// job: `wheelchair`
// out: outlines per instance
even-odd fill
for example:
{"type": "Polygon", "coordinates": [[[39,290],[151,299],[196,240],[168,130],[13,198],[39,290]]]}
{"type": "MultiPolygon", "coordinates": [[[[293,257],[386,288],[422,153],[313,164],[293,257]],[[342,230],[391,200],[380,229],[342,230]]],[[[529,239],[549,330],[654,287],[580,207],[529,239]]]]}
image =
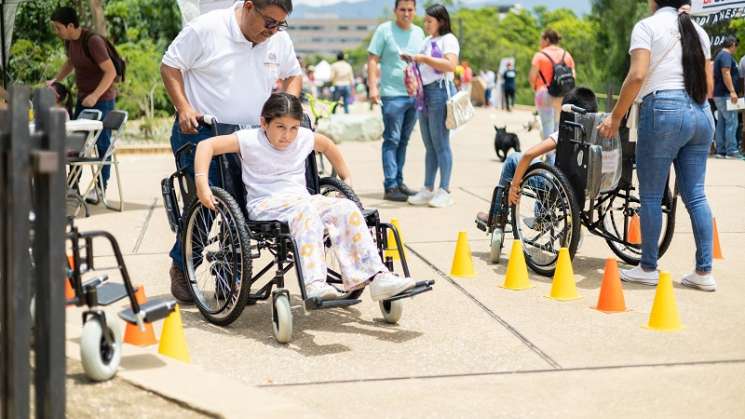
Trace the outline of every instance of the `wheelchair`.
{"type": "MultiPolygon", "coordinates": [[[[247,305],[270,299],[274,338],[280,343],[289,343],[293,330],[289,291],[285,287],[285,275],[295,266],[304,310],[308,311],[352,306],[359,303],[365,287],[344,293],[341,299],[329,300],[307,297],[302,270],[295,260],[299,253],[288,224],[277,221],[253,221],[249,219],[246,206],[244,187],[241,177],[240,158],[237,154],[220,155],[216,158],[221,187],[210,188],[217,202],[216,212],[202,206],[197,198],[193,175],[181,164],[183,155],[195,152],[194,144],[187,144],[176,151],[177,171],[162,181],[162,191],[171,229],[180,236],[185,263],[185,274],[196,305],[203,317],[212,324],[227,326],[240,316],[247,305]],[[257,272],[254,265],[266,254],[271,260],[257,272]],[[259,286],[260,279],[273,269],[274,273],[267,282],[259,286]],[[180,201],[185,209],[181,213],[180,201]]],[[[395,240],[404,276],[409,277],[410,273],[398,231],[393,225],[381,222],[378,210],[365,209],[354,191],[340,180],[333,177],[319,178],[316,152],[311,152],[306,160],[306,187],[310,193],[349,199],[359,207],[370,230],[382,259],[389,270],[394,271],[393,258],[383,256],[389,247],[389,231],[395,240]]],[[[391,324],[397,323],[402,314],[404,299],[432,290],[435,281],[420,281],[411,289],[379,303],[384,320],[391,324]]],[[[332,252],[327,251],[328,273],[327,282],[335,286],[342,283],[341,274],[332,268],[334,262],[332,252]]],[[[215,135],[229,133],[220,131],[218,122],[212,117],[206,116],[200,122],[211,126],[215,135]]],[[[326,249],[332,246],[327,238],[326,249]]],[[[306,115],[305,127],[310,125],[306,115]]]]}
{"type": "MultiPolygon", "coordinates": [[[[520,186],[520,200],[517,205],[509,206],[507,189],[498,185],[493,192],[487,222],[477,219],[476,227],[488,234],[490,241],[489,262],[499,263],[505,236],[511,232],[515,240],[521,240],[527,265],[535,272],[544,276],[552,276],[557,265],[559,249],[565,246],[573,259],[580,242],[580,231],[583,224],[591,233],[604,239],[614,254],[628,264],[639,265],[641,257],[641,244],[630,241],[629,230],[633,217],[637,215],[641,206],[638,191],[638,182],[635,169],[635,142],[629,140],[628,129],[624,127],[616,138],[606,139],[599,136],[597,128],[607,114],[591,113],[572,105],[562,110],[554,165],[539,162],[532,164],[525,174],[520,186]]],[[[662,227],[659,243],[659,256],[663,255],[669,247],[674,233],[678,191],[669,176],[662,200],[662,227]]]]}

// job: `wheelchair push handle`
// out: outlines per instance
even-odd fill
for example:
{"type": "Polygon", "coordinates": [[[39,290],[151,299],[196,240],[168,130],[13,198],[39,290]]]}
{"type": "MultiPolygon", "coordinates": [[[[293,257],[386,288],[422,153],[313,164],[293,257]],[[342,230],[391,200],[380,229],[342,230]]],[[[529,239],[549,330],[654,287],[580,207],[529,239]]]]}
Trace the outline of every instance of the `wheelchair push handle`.
{"type": "Polygon", "coordinates": [[[589,112],[583,108],[570,104],[566,104],[562,105],[561,110],[563,112],[571,113],[586,114],[589,112]]]}

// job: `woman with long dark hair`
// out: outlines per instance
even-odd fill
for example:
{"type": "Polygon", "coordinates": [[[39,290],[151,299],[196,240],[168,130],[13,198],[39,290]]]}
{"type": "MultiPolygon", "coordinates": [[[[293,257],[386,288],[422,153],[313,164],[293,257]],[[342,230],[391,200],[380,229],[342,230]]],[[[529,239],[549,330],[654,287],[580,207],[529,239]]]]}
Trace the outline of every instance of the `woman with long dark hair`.
{"type": "Polygon", "coordinates": [[[625,281],[656,286],[659,276],[657,271],[658,245],[662,219],[661,204],[671,165],[675,167],[677,185],[690,216],[696,245],[695,271],[681,279],[683,285],[707,291],[715,291],[716,283],[712,275],[712,217],[704,187],[708,152],[714,135],[714,123],[707,100],[713,84],[709,36],[690,17],[690,0],[648,0],[653,15],[637,23],[632,33],[630,50],[631,66],[621,91],[619,100],[612,113],[600,126],[601,135],[608,137],[617,133],[622,120],[636,100],[640,99],[636,160],[641,206],[642,256],[640,265],[620,273],[625,281]]]}
{"type": "Polygon", "coordinates": [[[454,203],[450,193],[450,183],[453,161],[449,138],[449,131],[445,126],[448,97],[456,93],[451,77],[457,65],[460,49],[458,39],[452,34],[449,13],[444,6],[438,4],[427,7],[424,21],[424,29],[427,35],[421,53],[403,58],[417,63],[421,76],[421,81],[423,85],[424,101],[423,109],[419,110],[419,120],[422,137],[426,149],[425,160],[425,178],[424,187],[416,194],[408,198],[408,202],[413,205],[426,205],[439,208],[450,206],[454,203]],[[435,190],[435,179],[439,169],[440,176],[439,189],[435,190]]]}

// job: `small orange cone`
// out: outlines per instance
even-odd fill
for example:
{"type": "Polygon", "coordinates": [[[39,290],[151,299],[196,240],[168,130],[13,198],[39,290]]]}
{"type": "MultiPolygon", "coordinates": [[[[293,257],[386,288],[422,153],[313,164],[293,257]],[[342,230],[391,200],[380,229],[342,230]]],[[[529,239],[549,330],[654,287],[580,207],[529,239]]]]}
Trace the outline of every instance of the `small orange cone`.
{"type": "Polygon", "coordinates": [[[634,214],[631,219],[628,229],[627,234],[627,239],[628,243],[636,245],[641,245],[642,243],[641,229],[640,222],[640,218],[638,214],[634,214]]]}
{"type": "Polygon", "coordinates": [[[610,313],[622,312],[627,311],[622,287],[619,274],[617,261],[613,258],[608,258],[606,261],[605,270],[597,305],[595,309],[603,312],[610,313]]]}
{"type": "Polygon", "coordinates": [[[162,355],[170,357],[186,363],[190,363],[190,356],[188,352],[178,304],[174,310],[164,321],[158,352],[162,355]]]}
{"type": "Polygon", "coordinates": [[[724,259],[721,248],[716,220],[717,219],[713,218],[713,258],[718,260],[722,260],[724,259]]]}
{"type": "Polygon", "coordinates": [[[670,274],[667,272],[660,272],[659,281],[657,286],[654,300],[648,323],[645,328],[657,331],[661,331],[665,332],[682,330],[683,326],[681,322],[677,306],[670,274]]]}
{"type": "MultiPolygon", "coordinates": [[[[145,330],[141,331],[137,325],[127,322],[124,337],[124,342],[138,346],[148,346],[157,343],[154,333],[153,327],[151,323],[145,322],[144,325],[145,330]]],[[[136,291],[135,296],[138,304],[142,305],[146,303],[147,301],[144,290],[144,286],[139,286],[136,291]]]]}
{"type": "MultiPolygon", "coordinates": [[[[71,285],[70,277],[66,275],[64,279],[65,283],[64,291],[66,300],[70,300],[75,297],[75,293],[71,285]]],[[[67,255],[68,263],[68,267],[70,270],[74,269],[74,260],[72,255],[67,255]]]]}

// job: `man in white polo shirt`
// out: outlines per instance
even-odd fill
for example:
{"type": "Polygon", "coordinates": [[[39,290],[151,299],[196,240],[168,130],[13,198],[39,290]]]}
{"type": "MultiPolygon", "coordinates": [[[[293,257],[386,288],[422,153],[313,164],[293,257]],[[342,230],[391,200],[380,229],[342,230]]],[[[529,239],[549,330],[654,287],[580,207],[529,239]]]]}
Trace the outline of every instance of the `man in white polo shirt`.
{"type": "MultiPolygon", "coordinates": [[[[220,134],[227,134],[242,127],[258,125],[261,108],[278,80],[282,80],[283,91],[299,96],[302,88],[302,73],[289,35],[284,31],[287,27],[286,17],[292,12],[292,0],[247,0],[235,2],[232,7],[207,13],[190,22],[170,45],[162,60],[161,73],[167,92],[177,112],[177,117],[172,130],[171,143],[174,153],[185,144],[198,142],[212,136],[212,129],[197,123],[200,115],[214,115],[220,123],[220,134]]],[[[192,300],[184,275],[184,262],[179,237],[170,253],[173,263],[170,270],[171,292],[178,300],[187,302],[192,300]]],[[[181,164],[193,177],[193,155],[181,156],[181,164]]],[[[218,185],[217,164],[211,164],[209,176],[210,184],[218,185]]]]}

